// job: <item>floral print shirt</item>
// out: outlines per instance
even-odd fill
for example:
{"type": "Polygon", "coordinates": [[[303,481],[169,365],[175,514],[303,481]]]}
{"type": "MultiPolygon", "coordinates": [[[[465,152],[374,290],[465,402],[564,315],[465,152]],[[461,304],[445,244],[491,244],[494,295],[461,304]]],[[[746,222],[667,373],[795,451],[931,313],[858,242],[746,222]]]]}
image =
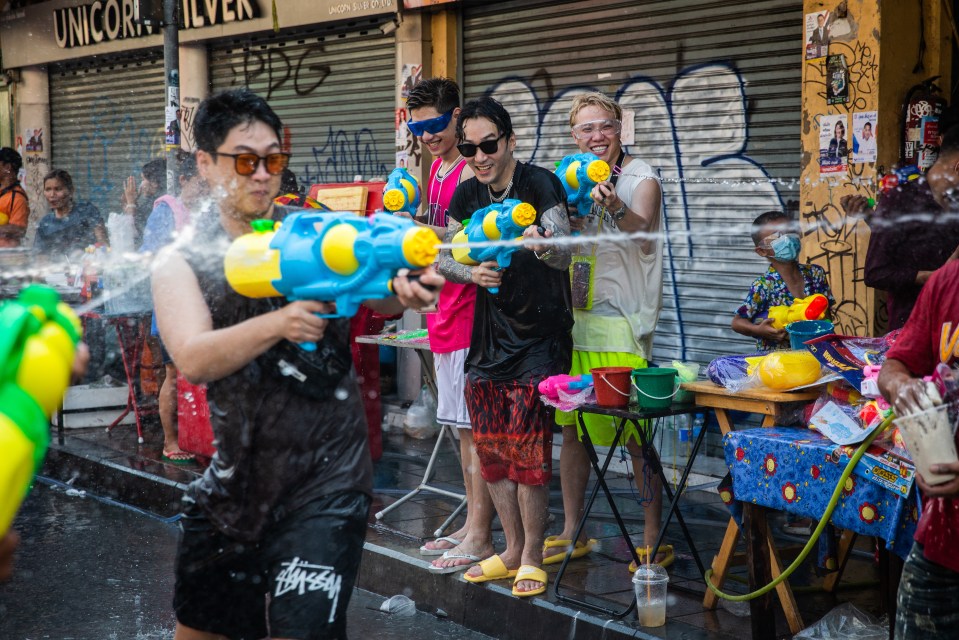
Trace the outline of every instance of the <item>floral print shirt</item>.
{"type": "MultiPolygon", "coordinates": [[[[765,273],[754,280],[743,304],[737,309],[736,314],[754,323],[760,322],[768,316],[769,308],[773,306],[790,305],[796,300],[789,291],[786,282],[771,263],[765,273]]],[[[804,285],[803,298],[815,294],[823,294],[828,298],[830,310],[834,308],[835,302],[827,281],[824,269],[817,265],[799,264],[799,269],[803,277],[804,285]]],[[[782,348],[779,344],[757,338],[757,348],[763,351],[770,351],[782,348]]]]}

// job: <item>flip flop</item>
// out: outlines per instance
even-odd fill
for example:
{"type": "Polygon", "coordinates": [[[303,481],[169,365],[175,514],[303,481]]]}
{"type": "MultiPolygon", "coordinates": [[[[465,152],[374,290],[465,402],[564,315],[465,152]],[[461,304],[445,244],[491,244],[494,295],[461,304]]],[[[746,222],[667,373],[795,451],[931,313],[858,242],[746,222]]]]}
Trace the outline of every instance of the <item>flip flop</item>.
{"type": "Polygon", "coordinates": [[[532,565],[522,565],[517,572],[514,581],[512,589],[512,594],[518,597],[528,597],[543,594],[547,588],[547,573],[540,568],[532,565]],[[543,586],[527,591],[518,591],[516,586],[519,582],[525,580],[541,582],[543,586]]]}
{"type": "Polygon", "coordinates": [[[499,555],[494,555],[482,561],[477,565],[483,570],[481,576],[473,576],[466,574],[463,576],[465,580],[474,583],[480,583],[488,581],[512,578],[518,574],[516,569],[511,570],[506,567],[499,555]]]}
{"type": "Polygon", "coordinates": [[[577,541],[571,555],[569,549],[572,545],[571,541],[567,539],[560,539],[556,536],[549,536],[544,540],[543,550],[560,547],[564,549],[563,552],[544,557],[542,561],[542,565],[548,565],[561,563],[568,553],[573,560],[582,557],[590,553],[597,541],[596,539],[590,539],[585,543],[577,541]]]}
{"type": "MultiPolygon", "coordinates": [[[[673,547],[672,545],[662,545],[658,548],[656,556],[660,553],[665,553],[666,557],[658,564],[664,568],[668,567],[674,562],[675,558],[673,547]]],[[[641,547],[636,547],[636,551],[641,561],[645,563],[646,559],[646,549],[641,547]]],[[[631,561],[628,568],[630,573],[634,573],[638,568],[635,561],[631,561]]]]}
{"type": "Polygon", "coordinates": [[[474,563],[479,562],[483,559],[478,556],[450,550],[443,554],[441,559],[446,560],[468,560],[468,562],[458,564],[446,567],[438,567],[432,563],[428,568],[429,572],[435,574],[448,574],[467,569],[474,563]]]}
{"type": "Polygon", "coordinates": [[[182,451],[162,451],[162,460],[176,464],[191,464],[196,461],[196,456],[194,454],[182,451]]]}
{"type": "Polygon", "coordinates": [[[452,549],[460,545],[462,541],[453,537],[445,536],[437,538],[430,542],[436,543],[445,542],[452,546],[448,548],[436,549],[427,548],[426,543],[419,548],[419,553],[424,556],[441,556],[452,549]]]}

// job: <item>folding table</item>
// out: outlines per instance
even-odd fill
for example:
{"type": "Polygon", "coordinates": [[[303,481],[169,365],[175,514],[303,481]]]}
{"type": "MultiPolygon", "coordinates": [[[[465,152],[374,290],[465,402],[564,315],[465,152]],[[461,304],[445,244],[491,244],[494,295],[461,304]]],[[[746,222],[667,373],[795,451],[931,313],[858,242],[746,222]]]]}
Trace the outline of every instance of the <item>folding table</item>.
{"type": "MultiPolygon", "coordinates": [[[[459,504],[445,521],[433,533],[440,537],[466,506],[466,495],[429,485],[444,439],[448,440],[458,461],[460,461],[459,446],[451,425],[441,424],[436,442],[423,476],[418,486],[402,497],[375,514],[376,519],[380,520],[390,512],[422,492],[429,492],[459,500],[459,504]]],[[[355,342],[359,343],[410,349],[414,350],[419,358],[426,386],[436,399],[437,389],[428,337],[417,331],[361,336],[355,337],[355,342]]]]}
{"type": "MultiPolygon", "coordinates": [[[[652,440],[664,417],[695,414],[700,408],[693,404],[677,404],[665,409],[645,410],[616,409],[593,404],[579,406],[578,417],[583,436],[582,441],[597,477],[572,540],[579,540],[600,489],[602,489],[622,535],[637,566],[641,561],[605,479],[606,473],[617,447],[611,446],[602,467],[582,415],[587,413],[615,417],[619,421],[613,442],[619,442],[627,424],[631,423],[636,427],[645,461],[660,478],[669,503],[653,549],[658,549],[662,542],[671,519],[675,515],[701,573],[705,570],[694,541],[678,508],[679,499],[685,491],[687,480],[706,433],[702,428],[695,440],[675,494],[671,490],[658,454],[652,440]],[[643,421],[651,421],[652,427],[647,434],[639,423],[643,421]]],[[[613,617],[622,617],[633,611],[636,606],[635,599],[623,610],[611,609],[587,600],[572,597],[561,593],[561,582],[571,556],[567,553],[552,583],[553,593],[558,600],[572,603],[613,617]]],[[[607,600],[598,596],[591,596],[598,600],[607,600]]]]}

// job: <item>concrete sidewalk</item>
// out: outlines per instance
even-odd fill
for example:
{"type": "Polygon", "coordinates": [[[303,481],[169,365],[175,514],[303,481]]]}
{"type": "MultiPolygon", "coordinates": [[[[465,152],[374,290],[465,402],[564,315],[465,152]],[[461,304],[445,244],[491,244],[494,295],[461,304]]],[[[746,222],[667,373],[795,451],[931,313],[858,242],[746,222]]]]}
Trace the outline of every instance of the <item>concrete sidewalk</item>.
{"type": "MultiPolygon", "coordinates": [[[[426,570],[430,560],[417,552],[458,504],[454,500],[424,492],[378,521],[372,515],[418,484],[435,441],[418,441],[395,432],[384,435],[384,457],[375,464],[375,495],[358,587],[383,595],[405,594],[423,606],[444,609],[457,624],[499,638],[563,638],[616,640],[622,638],[737,639],[749,637],[748,605],[722,602],[718,610],[706,612],[701,604],[705,586],[675,520],[666,539],[676,548],[676,562],[669,570],[671,581],[666,626],[652,629],[639,628],[634,613],[623,619],[610,618],[558,601],[550,590],[542,596],[525,599],[512,597],[509,580],[476,585],[464,581],[461,573],[434,575],[426,570]]],[[[68,429],[61,444],[55,436],[42,473],[48,477],[169,517],[177,514],[181,492],[203,469],[203,464],[177,465],[160,460],[162,439],[158,425],[145,426],[146,444],[138,444],[134,426],[121,426],[108,435],[101,429],[68,429]]],[[[563,593],[574,597],[605,598],[611,608],[622,608],[634,598],[628,568],[629,552],[601,495],[591,517],[589,533],[600,542],[590,555],[571,564],[563,578],[563,593]]],[[[708,565],[719,546],[729,516],[715,491],[692,491],[684,500],[683,512],[704,562],[708,565]]],[[[809,568],[803,566],[791,580],[808,626],[841,601],[851,601],[864,610],[876,613],[878,598],[871,587],[842,592],[838,601],[835,595],[803,589],[821,583],[809,568]]],[[[642,513],[632,482],[618,476],[609,481],[634,540],[641,541],[642,513]]],[[[458,464],[450,451],[438,466],[433,484],[455,491],[463,490],[458,464]]],[[[861,582],[876,579],[868,548],[851,562],[845,580],[861,582]]],[[[546,534],[559,533],[563,519],[557,463],[550,489],[550,510],[555,517],[546,534]]],[[[726,589],[733,592],[744,592],[744,567],[736,567],[726,589]]],[[[791,637],[780,611],[776,625],[781,637],[791,637]]],[[[504,547],[503,532],[494,529],[494,547],[504,547]]],[[[546,567],[552,581],[560,566],[546,567]]],[[[461,514],[447,532],[455,530],[463,522],[461,514]]]]}

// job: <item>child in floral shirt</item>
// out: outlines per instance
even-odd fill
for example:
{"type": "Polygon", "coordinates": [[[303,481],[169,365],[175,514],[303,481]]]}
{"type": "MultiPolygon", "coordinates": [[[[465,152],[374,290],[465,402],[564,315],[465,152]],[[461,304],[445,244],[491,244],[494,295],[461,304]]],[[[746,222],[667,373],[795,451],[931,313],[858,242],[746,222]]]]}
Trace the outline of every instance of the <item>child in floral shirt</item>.
{"type": "Polygon", "coordinates": [[[784,212],[771,211],[762,214],[754,220],[752,236],[757,254],[768,259],[770,264],[766,272],[754,280],[744,302],[737,310],[732,322],[732,328],[735,332],[757,339],[757,349],[765,352],[788,347],[788,336],[785,329],[776,329],[768,317],[770,306],[790,305],[798,298],[802,298],[815,294],[823,294],[828,298],[830,310],[835,303],[828,284],[824,270],[819,265],[799,264],[798,257],[801,242],[794,222],[784,212]]]}

